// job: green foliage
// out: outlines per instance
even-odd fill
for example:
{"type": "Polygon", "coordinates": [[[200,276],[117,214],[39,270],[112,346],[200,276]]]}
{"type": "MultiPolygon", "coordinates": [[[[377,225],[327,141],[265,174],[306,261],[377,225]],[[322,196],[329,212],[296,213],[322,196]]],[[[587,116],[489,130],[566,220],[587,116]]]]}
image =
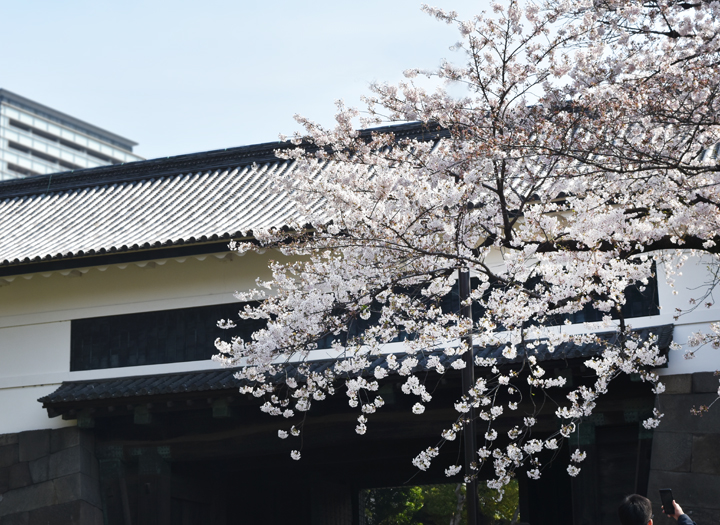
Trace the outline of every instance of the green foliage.
{"type": "MultiPolygon", "coordinates": [[[[443,484],[422,486],[370,489],[363,492],[365,525],[449,525],[453,523],[466,523],[465,494],[465,486],[461,484],[443,484]],[[457,509],[460,508],[461,518],[456,520],[457,509]]],[[[506,488],[504,498],[499,502],[495,501],[496,491],[487,488],[482,482],[478,491],[481,522],[488,525],[509,525],[512,521],[519,504],[519,491],[517,481],[513,481],[506,488]]]]}
{"type": "Polygon", "coordinates": [[[394,487],[396,488],[373,489],[364,491],[365,517],[367,525],[401,525],[418,523],[413,518],[423,506],[424,502],[423,491],[421,487],[394,487]]]}
{"type": "Polygon", "coordinates": [[[464,501],[465,495],[465,489],[464,485],[448,484],[432,485],[422,487],[424,498],[424,503],[423,507],[419,513],[417,523],[421,523],[424,525],[434,525],[449,524],[457,511],[458,505],[458,494],[461,499],[461,512],[463,516],[461,522],[465,521],[464,501]]]}
{"type": "MultiPolygon", "coordinates": [[[[485,523],[502,524],[510,524],[519,505],[519,485],[516,479],[514,480],[505,487],[505,494],[500,502],[495,501],[496,491],[487,487],[484,483],[480,483],[478,491],[479,507],[480,512],[485,519],[485,523]]],[[[516,520],[519,521],[519,514],[516,520]]]]}

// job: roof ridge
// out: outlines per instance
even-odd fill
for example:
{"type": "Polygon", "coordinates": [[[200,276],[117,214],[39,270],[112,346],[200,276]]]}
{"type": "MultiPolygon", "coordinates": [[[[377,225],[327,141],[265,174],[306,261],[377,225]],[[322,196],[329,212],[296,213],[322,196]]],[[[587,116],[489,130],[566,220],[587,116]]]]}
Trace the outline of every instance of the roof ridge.
{"type": "MultiPolygon", "coordinates": [[[[250,164],[258,164],[284,160],[275,155],[276,150],[295,148],[294,144],[289,141],[270,142],[146,160],[107,166],[42,175],[0,182],[0,200],[3,199],[76,189],[159,178],[170,175],[186,174],[195,170],[207,170],[239,167],[250,164]]],[[[425,124],[418,122],[363,129],[360,134],[368,137],[373,133],[393,133],[399,138],[416,138],[429,139],[436,138],[441,132],[436,129],[428,129],[425,124]]]]}
{"type": "Polygon", "coordinates": [[[0,199],[41,194],[44,193],[138,181],[160,178],[164,176],[184,174],[198,170],[206,171],[219,168],[236,167],[247,164],[269,162],[281,159],[274,154],[275,150],[289,148],[288,143],[275,142],[258,145],[247,146],[147,160],[93,168],[56,173],[0,182],[0,199]]]}

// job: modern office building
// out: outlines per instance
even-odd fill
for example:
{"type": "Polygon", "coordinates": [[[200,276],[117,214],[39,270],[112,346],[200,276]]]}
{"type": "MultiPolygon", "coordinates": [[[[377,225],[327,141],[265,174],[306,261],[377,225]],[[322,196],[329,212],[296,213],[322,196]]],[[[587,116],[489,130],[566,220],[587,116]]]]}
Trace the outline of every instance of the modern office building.
{"type": "Polygon", "coordinates": [[[135,142],[0,88],[0,180],[13,179],[113,164],[120,164],[145,159],[131,152],[135,142]]]}

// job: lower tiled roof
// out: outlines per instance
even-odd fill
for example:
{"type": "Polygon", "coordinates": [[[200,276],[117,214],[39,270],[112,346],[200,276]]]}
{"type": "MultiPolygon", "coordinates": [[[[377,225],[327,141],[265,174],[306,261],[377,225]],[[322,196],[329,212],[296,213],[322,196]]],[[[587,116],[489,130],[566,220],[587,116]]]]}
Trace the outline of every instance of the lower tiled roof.
{"type": "Polygon", "coordinates": [[[63,382],[56,391],[38,400],[46,405],[75,401],[106,400],[153,395],[201,392],[238,388],[241,384],[233,376],[235,369],[221,369],[217,370],[188,372],[93,380],[63,382]]]}
{"type": "MultiPolygon", "coordinates": [[[[233,377],[235,369],[221,369],[219,370],[187,372],[107,379],[63,382],[56,391],[38,400],[45,408],[72,403],[119,400],[150,396],[161,396],[200,393],[237,389],[242,386],[242,382],[233,377]]],[[[599,343],[588,343],[584,344],[562,343],[551,354],[544,345],[540,344],[533,351],[540,362],[559,361],[584,359],[598,355],[606,345],[599,343]]],[[[672,340],[673,324],[640,329],[636,331],[644,341],[651,333],[658,337],[658,344],[661,350],[667,351],[672,340]]],[[[502,347],[476,347],[473,354],[477,357],[495,357],[501,365],[522,361],[526,356],[520,355],[511,361],[502,356],[502,347]]],[[[416,355],[419,361],[417,369],[422,370],[427,359],[432,356],[438,356],[442,364],[448,367],[452,358],[440,351],[436,351],[422,355],[416,355]]],[[[334,360],[320,360],[307,362],[311,371],[321,373],[327,368],[333,366],[334,360]]],[[[379,358],[366,369],[368,374],[373,372],[376,366],[387,367],[386,361],[379,358]]],[[[603,333],[598,336],[609,343],[618,336],[614,333],[603,333]]],[[[286,371],[290,377],[295,373],[292,368],[286,371]]]]}

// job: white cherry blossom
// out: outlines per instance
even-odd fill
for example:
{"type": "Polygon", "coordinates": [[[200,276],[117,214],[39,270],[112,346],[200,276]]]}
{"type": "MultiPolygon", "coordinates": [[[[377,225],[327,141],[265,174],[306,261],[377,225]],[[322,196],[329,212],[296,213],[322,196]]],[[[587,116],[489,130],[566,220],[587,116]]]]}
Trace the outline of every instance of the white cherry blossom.
{"type": "MultiPolygon", "coordinates": [[[[459,20],[456,14],[425,6],[426,13],[459,29],[458,63],[442,63],[435,71],[408,70],[399,84],[373,83],[363,112],[338,103],[335,127],[328,128],[298,116],[305,131],[277,152],[289,165],[268,175],[268,188],[300,211],[297,221],[254,230],[233,247],[241,252],[276,248],[284,257],[270,263],[271,277],[237,297],[246,303],[238,319],[220,322],[231,336],[217,342],[220,363],[240,367],[241,391],[262,399],[261,410],[269,415],[293,417],[344,388],[350,408],[370,417],[384,405],[375,394],[387,380],[397,381],[402,392],[419,400],[410,409],[417,414],[434,409],[433,388],[474,362],[477,382],[454,396],[455,420],[448,421],[440,443],[417,454],[412,464],[426,471],[442,445],[467,428],[471,417],[486,441],[479,458],[493,457],[490,486],[501,491],[522,464],[532,479],[540,476],[536,455],[551,454],[596,410],[611,382],[623,374],[637,374],[655,394],[664,391],[653,368],[664,364],[656,333],[641,339],[622,314],[628,288],[645,289],[662,266],[672,288],[690,257],[707,256],[717,268],[720,248],[720,172],[712,149],[720,140],[720,74],[720,2],[644,2],[640,0],[548,0],[540,2],[509,0],[470,20],[459,20]],[[568,389],[566,377],[546,368],[545,361],[566,345],[594,345],[599,351],[586,361],[594,380],[568,389]],[[547,394],[560,427],[554,434],[533,436],[540,415],[528,395],[547,394]],[[471,276],[471,319],[446,302],[458,287],[459,275],[471,276]],[[565,331],[573,315],[588,308],[600,312],[603,320],[565,331]],[[267,326],[246,339],[232,336],[234,328],[247,319],[267,321],[267,326]],[[313,372],[312,361],[323,342],[335,361],[321,373],[313,372]],[[510,417],[509,446],[493,426],[510,417]],[[426,90],[415,80],[421,75],[438,88],[426,90]],[[463,95],[445,89],[444,83],[468,88],[463,95]],[[379,126],[412,121],[415,127],[379,126]]],[[[720,324],[673,345],[691,358],[705,346],[720,348],[720,324]]],[[[659,426],[662,414],[657,411],[642,424],[649,429],[659,426]]],[[[714,301],[708,293],[700,292],[694,307],[714,301]]],[[[367,432],[366,421],[358,421],[357,433],[367,432]]],[[[576,476],[580,469],[570,464],[568,474],[576,476]]]]}

